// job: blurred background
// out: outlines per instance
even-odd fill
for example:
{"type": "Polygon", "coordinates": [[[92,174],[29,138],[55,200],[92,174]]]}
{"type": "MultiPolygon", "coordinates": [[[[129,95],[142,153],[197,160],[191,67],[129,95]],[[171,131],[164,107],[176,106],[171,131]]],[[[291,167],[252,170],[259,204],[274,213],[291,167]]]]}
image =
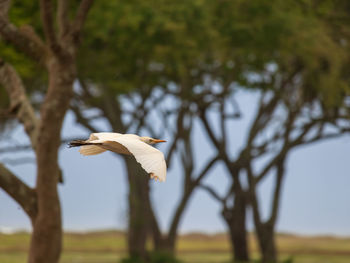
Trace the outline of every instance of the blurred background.
{"type": "MultiPolygon", "coordinates": [[[[148,0],[111,1],[101,0],[94,2],[86,18],[81,37],[74,56],[76,71],[62,128],[58,160],[60,179],[57,185],[62,215],[63,246],[59,262],[243,262],[350,262],[349,156],[350,106],[350,2],[343,0],[258,1],[198,0],[188,1],[148,0]],[[168,140],[156,147],[164,153],[168,167],[166,183],[153,182],[134,159],[109,152],[89,157],[81,156],[76,148],[67,148],[68,141],[88,138],[91,133],[104,131],[135,134],[168,140]]],[[[20,188],[11,191],[2,177],[8,169],[30,188],[39,189],[38,149],[34,146],[20,112],[12,109],[14,98],[6,87],[7,75],[0,72],[0,188],[0,262],[25,262],[33,246],[32,232],[36,222],[16,196],[20,188]]],[[[12,65],[22,82],[28,100],[37,117],[42,119],[52,72],[18,48],[3,29],[1,35],[0,60],[12,65]]],[[[43,3],[13,0],[7,18],[26,35],[33,31],[49,44],[43,3]]],[[[60,37],[60,1],[53,8],[54,29],[60,37]]],[[[66,15],[72,19],[81,1],[72,1],[67,7],[66,15]]],[[[7,20],[4,7],[0,5],[0,26],[7,20]]],[[[57,262],[52,260],[30,262],[57,262]]]]}

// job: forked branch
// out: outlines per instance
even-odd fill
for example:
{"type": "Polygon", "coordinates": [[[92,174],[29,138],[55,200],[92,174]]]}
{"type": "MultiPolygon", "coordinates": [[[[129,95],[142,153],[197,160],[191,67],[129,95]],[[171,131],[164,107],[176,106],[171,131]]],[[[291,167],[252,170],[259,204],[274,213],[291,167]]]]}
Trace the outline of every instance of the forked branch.
{"type": "Polygon", "coordinates": [[[20,78],[14,68],[0,59],[0,84],[4,86],[9,96],[10,100],[10,105],[12,113],[16,115],[18,119],[23,125],[26,132],[30,139],[33,149],[35,149],[36,145],[38,130],[38,124],[39,122],[36,116],[33,108],[29,100],[26,95],[24,86],[20,78]]]}
{"type": "Polygon", "coordinates": [[[52,51],[57,52],[59,49],[59,47],[54,27],[54,23],[53,4],[51,0],[40,0],[40,9],[42,22],[45,36],[47,42],[52,51]]]}
{"type": "Polygon", "coordinates": [[[16,177],[13,173],[0,163],[0,187],[15,200],[18,202],[23,209],[32,219],[36,217],[37,211],[37,199],[36,195],[35,190],[31,188],[22,181],[16,177]]]}

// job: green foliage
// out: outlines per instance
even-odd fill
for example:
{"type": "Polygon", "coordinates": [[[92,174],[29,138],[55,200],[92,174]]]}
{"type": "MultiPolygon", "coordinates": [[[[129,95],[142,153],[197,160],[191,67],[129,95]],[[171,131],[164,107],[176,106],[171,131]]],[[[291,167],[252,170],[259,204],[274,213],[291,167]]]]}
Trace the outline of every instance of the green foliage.
{"type": "MultiPolygon", "coordinates": [[[[257,81],[251,82],[251,73],[260,76],[266,74],[268,65],[274,65],[276,69],[273,77],[277,76],[285,80],[294,75],[300,81],[301,98],[307,102],[318,98],[327,107],[341,106],[345,97],[350,93],[350,70],[350,5],[348,1],[342,0],[333,1],[327,0],[322,1],[308,0],[297,1],[291,0],[266,0],[238,1],[224,0],[216,1],[204,0],[186,1],[155,0],[149,1],[135,0],[125,1],[119,0],[113,1],[102,0],[96,1],[88,17],[83,36],[84,40],[78,54],[78,76],[80,80],[96,89],[92,98],[86,99],[81,105],[100,108],[104,106],[103,96],[115,98],[120,94],[131,92],[146,93],[154,87],[166,87],[170,82],[182,87],[180,96],[182,100],[193,101],[197,96],[194,88],[203,84],[204,80],[208,76],[226,86],[234,82],[245,88],[270,89],[274,88],[274,81],[261,78],[257,81]]],[[[14,65],[28,88],[28,93],[41,92],[45,89],[47,77],[44,71],[35,63],[6,43],[0,42],[0,57],[14,65]]],[[[25,1],[14,0],[10,14],[11,21],[19,27],[29,23],[42,36],[38,3],[25,1]]],[[[0,87],[0,109],[6,108],[9,104],[0,87]]],[[[76,8],[77,1],[72,1],[72,10],[76,8]]]]}
{"type": "Polygon", "coordinates": [[[163,252],[155,252],[150,255],[150,262],[153,263],[181,263],[181,261],[175,258],[174,255],[163,252]]]}
{"type": "MultiPolygon", "coordinates": [[[[350,247],[350,238],[320,237],[300,237],[293,235],[277,235],[277,241],[278,245],[281,249],[280,257],[282,262],[292,258],[295,263],[323,262],[344,263],[350,262],[350,256],[347,252],[350,247]]],[[[82,262],[120,262],[121,258],[125,256],[126,252],[124,235],[112,231],[108,232],[100,232],[80,234],[65,234],[64,239],[64,248],[61,263],[82,262]]],[[[201,239],[194,239],[187,236],[180,236],[179,243],[180,247],[177,251],[177,255],[181,261],[188,263],[198,262],[205,263],[217,263],[230,262],[230,248],[227,237],[224,235],[220,238],[217,235],[201,239]]],[[[9,262],[18,263],[25,262],[26,256],[26,252],[29,246],[30,238],[30,234],[26,233],[17,233],[12,235],[6,235],[0,234],[0,262],[9,262]]],[[[258,250],[256,240],[252,238],[252,243],[250,245],[253,260],[258,258],[258,250]]]]}
{"type": "Polygon", "coordinates": [[[85,28],[86,38],[79,57],[80,77],[112,89],[117,92],[124,92],[132,89],[157,85],[166,85],[168,81],[176,81],[180,78],[184,77],[199,59],[210,42],[212,32],[208,17],[208,13],[205,8],[205,1],[169,1],[165,0],[153,1],[100,1],[96,3],[85,28]]]}
{"type": "MultiPolygon", "coordinates": [[[[214,1],[204,0],[186,1],[154,0],[150,1],[134,0],[126,1],[118,0],[114,1],[102,0],[95,2],[84,29],[84,40],[78,56],[78,68],[79,78],[88,83],[93,83],[101,89],[99,94],[117,95],[121,93],[159,86],[165,86],[170,82],[185,85],[189,89],[196,85],[203,83],[203,76],[209,74],[224,84],[237,81],[241,86],[259,88],[271,88],[271,84],[263,81],[251,83],[247,77],[249,72],[260,74],[266,71],[266,65],[274,63],[282,76],[298,72],[303,80],[303,95],[305,99],[319,98],[329,105],[338,105],[349,91],[349,49],[350,27],[349,2],[344,0],[331,1],[299,0],[271,0],[234,1],[226,0],[214,1]]],[[[33,63],[6,43],[0,43],[0,56],[14,65],[29,87],[34,90],[42,89],[46,80],[45,74],[33,63]]],[[[11,21],[18,26],[29,24],[42,36],[38,3],[14,0],[10,14],[11,21]]],[[[73,1],[71,5],[74,10],[78,1],[73,1]]],[[[194,96],[193,92],[189,90],[187,96],[194,96]]]]}
{"type": "Polygon", "coordinates": [[[294,262],[293,257],[290,257],[282,261],[282,263],[293,263],[294,262]]]}
{"type": "MultiPolygon", "coordinates": [[[[6,42],[0,40],[0,57],[5,61],[9,63],[15,67],[17,71],[29,88],[29,92],[39,88],[43,84],[45,80],[45,76],[44,71],[35,61],[33,61],[20,52],[17,51],[13,46],[6,42]]],[[[21,30],[22,30],[24,26],[28,25],[32,26],[39,35],[42,36],[42,32],[40,19],[39,8],[39,1],[24,1],[14,0],[10,9],[9,16],[10,21],[15,25],[21,30]]]]}
{"type": "Polygon", "coordinates": [[[141,260],[143,259],[137,256],[130,256],[132,257],[123,258],[120,263],[145,263],[144,260],[141,260]]]}
{"type": "Polygon", "coordinates": [[[215,24],[225,42],[226,51],[231,60],[235,62],[235,68],[230,71],[242,85],[262,88],[266,83],[258,82],[253,85],[241,74],[246,71],[258,73],[265,73],[267,63],[274,63],[277,67],[279,73],[283,76],[297,72],[302,80],[304,99],[311,99],[317,97],[329,105],[336,105],[342,102],[344,95],[349,93],[349,76],[348,72],[349,50],[348,42],[349,38],[349,15],[340,11],[339,5],[345,10],[349,10],[349,4],[344,1],[321,1],[322,5],[313,0],[297,1],[282,0],[266,1],[257,0],[249,1],[233,1],[223,0],[218,4],[213,2],[212,7],[215,24]]]}
{"type": "MultiPolygon", "coordinates": [[[[177,259],[171,254],[164,252],[154,252],[149,254],[149,260],[147,260],[147,263],[180,263],[183,262],[177,259]]],[[[144,263],[146,262],[139,257],[135,256],[130,256],[132,257],[128,257],[121,260],[121,263],[144,263]]]]}

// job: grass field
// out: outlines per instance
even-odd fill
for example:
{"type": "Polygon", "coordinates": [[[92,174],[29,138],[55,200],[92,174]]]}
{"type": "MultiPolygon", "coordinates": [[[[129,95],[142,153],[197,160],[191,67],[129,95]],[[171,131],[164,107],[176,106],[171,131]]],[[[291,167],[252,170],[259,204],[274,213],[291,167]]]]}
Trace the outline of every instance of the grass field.
{"type": "MultiPolygon", "coordinates": [[[[106,263],[117,262],[125,256],[126,245],[124,233],[116,231],[105,231],[101,232],[92,232],[84,234],[70,233],[66,233],[64,239],[64,248],[61,263],[106,263]]],[[[284,235],[280,234],[278,237],[278,244],[281,260],[292,258],[294,263],[350,263],[350,238],[318,237],[305,237],[290,235],[284,235]]],[[[226,234],[206,235],[199,233],[194,233],[181,236],[177,246],[178,256],[184,263],[226,263],[230,261],[229,245],[226,234]]],[[[30,236],[26,233],[18,233],[10,235],[0,234],[0,263],[21,263],[26,261],[26,253],[28,248],[30,236]]],[[[252,236],[250,236],[250,246],[253,256],[257,258],[258,254],[256,244],[252,236]]]]}

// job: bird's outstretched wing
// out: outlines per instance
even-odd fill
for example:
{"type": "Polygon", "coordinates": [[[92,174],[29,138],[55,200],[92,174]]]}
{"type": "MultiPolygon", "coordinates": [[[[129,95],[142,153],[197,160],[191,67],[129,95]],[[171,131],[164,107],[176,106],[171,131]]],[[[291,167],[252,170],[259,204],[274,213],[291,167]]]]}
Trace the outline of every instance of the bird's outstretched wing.
{"type": "Polygon", "coordinates": [[[125,135],[117,137],[113,140],[121,144],[129,150],[135,158],[137,162],[141,164],[142,168],[148,173],[151,174],[151,178],[157,179],[162,182],[166,180],[166,164],[163,153],[155,148],[143,142],[136,137],[128,136],[129,135],[125,135]]]}
{"type": "Polygon", "coordinates": [[[75,141],[71,142],[70,146],[81,146],[79,152],[84,155],[93,155],[101,153],[107,150],[122,154],[132,154],[145,171],[150,174],[153,179],[161,181],[165,181],[166,177],[166,164],[163,153],[155,148],[141,141],[139,136],[131,134],[107,133],[92,133],[87,141],[75,141]]]}
{"type": "Polygon", "coordinates": [[[92,133],[89,138],[89,139],[85,141],[81,141],[79,140],[71,142],[70,145],[75,144],[72,146],[81,146],[79,152],[83,155],[87,156],[88,155],[94,155],[102,153],[108,150],[111,151],[122,154],[130,154],[130,153],[125,147],[120,144],[116,142],[116,137],[117,138],[124,135],[123,134],[117,133],[111,133],[104,132],[100,133],[92,133]]]}

